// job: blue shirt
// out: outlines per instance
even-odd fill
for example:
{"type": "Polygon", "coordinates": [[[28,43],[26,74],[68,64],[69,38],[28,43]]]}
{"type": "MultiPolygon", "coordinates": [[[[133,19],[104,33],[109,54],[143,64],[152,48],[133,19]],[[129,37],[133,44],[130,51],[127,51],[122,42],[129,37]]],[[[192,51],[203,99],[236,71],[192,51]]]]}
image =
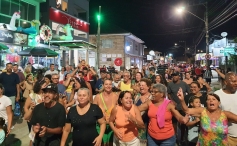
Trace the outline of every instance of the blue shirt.
{"type": "Polygon", "coordinates": [[[12,72],[11,74],[8,74],[5,72],[1,74],[0,77],[0,83],[3,85],[4,89],[4,95],[8,96],[8,97],[12,96],[16,96],[17,94],[17,89],[16,85],[20,83],[20,81],[19,76],[15,73],[12,72]]]}
{"type": "Polygon", "coordinates": [[[102,89],[103,85],[103,80],[101,78],[97,80],[95,87],[95,89],[99,89],[98,90],[102,89]]]}
{"type": "Polygon", "coordinates": [[[57,84],[58,90],[59,95],[60,94],[64,94],[66,90],[65,86],[61,84],[57,84]]]}

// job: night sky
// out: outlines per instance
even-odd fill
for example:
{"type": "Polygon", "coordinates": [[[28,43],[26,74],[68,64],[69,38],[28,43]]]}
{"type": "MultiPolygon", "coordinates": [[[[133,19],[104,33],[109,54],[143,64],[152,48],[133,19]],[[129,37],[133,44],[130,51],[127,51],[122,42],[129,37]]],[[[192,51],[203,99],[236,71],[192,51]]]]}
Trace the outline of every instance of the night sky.
{"type": "MultiPolygon", "coordinates": [[[[177,48],[174,47],[174,43],[179,43],[181,47],[185,44],[178,41],[186,41],[186,46],[194,50],[194,46],[197,45],[196,49],[205,51],[205,35],[201,40],[199,36],[204,28],[204,22],[198,19],[190,14],[186,13],[179,15],[174,11],[177,6],[183,5],[191,12],[204,19],[205,6],[196,4],[204,2],[206,0],[188,0],[184,1],[176,0],[90,0],[90,13],[89,17],[90,23],[90,34],[96,34],[97,28],[96,14],[98,11],[100,5],[101,7],[102,20],[101,25],[101,33],[119,33],[130,32],[132,33],[144,41],[146,46],[151,49],[167,53],[174,53],[178,56],[182,54],[180,50],[183,47],[177,48]]],[[[212,29],[216,23],[217,26],[219,22],[223,22],[227,20],[224,24],[210,31],[210,37],[217,39],[219,38],[214,35],[220,35],[222,31],[228,33],[228,38],[233,38],[237,37],[237,30],[236,26],[237,22],[237,5],[233,0],[207,0],[208,4],[209,22],[212,29]],[[222,14],[224,16],[213,22],[215,18],[222,14]],[[224,10],[229,10],[225,13],[223,13],[224,10]],[[231,16],[233,19],[228,20],[231,16]]]]}

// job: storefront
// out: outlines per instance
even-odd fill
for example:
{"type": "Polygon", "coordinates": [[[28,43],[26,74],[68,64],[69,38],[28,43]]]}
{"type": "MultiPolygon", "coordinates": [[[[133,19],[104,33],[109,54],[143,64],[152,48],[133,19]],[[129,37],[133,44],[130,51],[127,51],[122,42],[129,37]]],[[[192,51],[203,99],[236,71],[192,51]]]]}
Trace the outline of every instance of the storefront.
{"type": "MultiPolygon", "coordinates": [[[[205,59],[206,53],[198,53],[197,55],[196,53],[195,59],[196,63],[197,61],[199,65],[200,63],[201,66],[205,66],[206,64],[206,57],[205,59]]],[[[211,61],[210,64],[211,65],[215,66],[219,66],[219,62],[220,64],[219,59],[220,56],[213,56],[213,53],[210,53],[211,57],[209,60],[211,61]]]]}
{"type": "Polygon", "coordinates": [[[60,50],[64,50],[65,51],[60,53],[62,53],[62,64],[63,66],[68,65],[68,64],[77,66],[79,62],[83,59],[92,66],[96,65],[95,61],[96,59],[96,46],[88,43],[89,25],[86,21],[70,15],[65,12],[52,7],[49,10],[49,18],[50,22],[49,26],[51,26],[53,32],[53,36],[57,36],[53,38],[51,42],[50,40],[50,44],[58,46],[60,50]],[[70,31],[72,38],[71,40],[66,40],[66,35],[67,37],[69,32],[67,32],[64,28],[64,26],[68,24],[70,24],[72,28],[70,31]]]}
{"type": "Polygon", "coordinates": [[[28,57],[20,57],[17,53],[28,46],[28,42],[29,36],[27,33],[22,33],[22,30],[30,27],[31,25],[32,20],[39,20],[39,12],[40,2],[45,2],[47,0],[36,1],[38,0],[0,0],[0,42],[8,46],[10,50],[2,51],[1,52],[0,65],[2,69],[8,61],[9,62],[17,63],[20,65],[25,64],[23,63],[30,60],[30,58],[28,57]]]}

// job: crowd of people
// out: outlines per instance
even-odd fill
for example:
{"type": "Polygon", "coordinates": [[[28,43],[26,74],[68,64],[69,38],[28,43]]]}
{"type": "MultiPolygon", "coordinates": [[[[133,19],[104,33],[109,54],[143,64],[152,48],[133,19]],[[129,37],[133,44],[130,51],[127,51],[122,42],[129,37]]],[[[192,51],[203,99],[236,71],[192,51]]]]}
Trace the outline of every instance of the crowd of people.
{"type": "Polygon", "coordinates": [[[27,121],[29,132],[29,146],[63,146],[67,145],[70,138],[73,146],[171,146],[179,145],[184,146],[237,146],[237,75],[233,72],[223,73],[217,69],[217,72],[223,80],[223,88],[214,92],[210,86],[212,75],[210,68],[207,67],[206,71],[202,72],[199,67],[188,67],[183,73],[177,65],[166,69],[163,73],[157,74],[156,67],[147,65],[140,69],[136,67],[127,70],[117,71],[112,67],[101,67],[98,72],[92,67],[82,60],[77,67],[70,66],[62,67],[61,70],[56,69],[54,64],[50,64],[50,69],[45,72],[38,69],[36,74],[32,74],[32,67],[29,63],[24,71],[20,71],[17,64],[7,63],[5,72],[0,74],[0,143],[4,144],[4,137],[8,136],[14,127],[13,122],[13,113],[15,109],[15,104],[20,102],[22,110],[21,116],[27,121]]]}

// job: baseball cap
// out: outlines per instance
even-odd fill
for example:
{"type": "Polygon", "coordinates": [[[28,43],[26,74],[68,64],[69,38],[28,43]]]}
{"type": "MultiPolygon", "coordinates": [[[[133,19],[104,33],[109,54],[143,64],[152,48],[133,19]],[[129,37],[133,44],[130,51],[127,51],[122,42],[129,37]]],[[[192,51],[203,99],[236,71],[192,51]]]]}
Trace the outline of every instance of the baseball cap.
{"type": "Polygon", "coordinates": [[[57,85],[53,84],[49,84],[46,88],[42,89],[44,92],[49,91],[55,91],[53,92],[58,93],[58,89],[57,85]]]}
{"type": "Polygon", "coordinates": [[[181,74],[179,72],[175,72],[170,75],[172,76],[179,76],[181,74]]]}

